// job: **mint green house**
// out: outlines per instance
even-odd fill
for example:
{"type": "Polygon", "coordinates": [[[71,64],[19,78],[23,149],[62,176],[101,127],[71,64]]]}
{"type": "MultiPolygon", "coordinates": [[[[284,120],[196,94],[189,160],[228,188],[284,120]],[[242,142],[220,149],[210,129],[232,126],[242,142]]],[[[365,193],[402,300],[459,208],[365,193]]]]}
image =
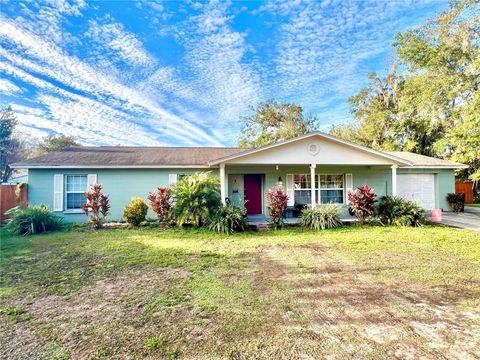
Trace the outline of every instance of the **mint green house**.
{"type": "Polygon", "coordinates": [[[84,200],[84,193],[92,183],[102,183],[105,193],[110,195],[111,211],[110,220],[121,220],[124,208],[134,196],[146,198],[149,192],[160,186],[172,185],[182,176],[201,171],[210,171],[220,178],[222,200],[239,206],[245,206],[249,215],[267,215],[265,190],[281,185],[289,195],[287,216],[295,216],[294,208],[330,203],[341,204],[344,217],[348,215],[347,192],[358,186],[366,184],[374,188],[377,195],[393,195],[415,201],[427,210],[437,208],[448,209],[445,197],[447,193],[454,192],[454,170],[467,167],[461,164],[406,152],[380,152],[319,132],[314,132],[285,141],[254,149],[198,147],[74,147],[14,164],[13,168],[27,168],[29,179],[28,197],[31,204],[45,204],[69,222],[79,222],[87,220],[80,207],[84,200]]]}

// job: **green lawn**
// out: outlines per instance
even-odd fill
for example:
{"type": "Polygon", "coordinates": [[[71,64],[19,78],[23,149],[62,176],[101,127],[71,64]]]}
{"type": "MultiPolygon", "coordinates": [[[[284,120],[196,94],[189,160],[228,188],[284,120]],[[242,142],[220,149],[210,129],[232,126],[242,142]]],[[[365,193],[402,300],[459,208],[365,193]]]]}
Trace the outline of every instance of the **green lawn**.
{"type": "Polygon", "coordinates": [[[480,204],[468,204],[464,206],[471,207],[480,207],[480,204]]]}
{"type": "Polygon", "coordinates": [[[292,230],[224,236],[202,231],[142,229],[134,230],[73,231],[26,237],[12,237],[1,231],[0,326],[0,358],[146,358],[321,358],[329,356],[335,358],[449,357],[466,358],[479,356],[480,326],[480,234],[475,232],[441,227],[408,228],[378,227],[348,227],[335,230],[316,232],[292,230]]]}

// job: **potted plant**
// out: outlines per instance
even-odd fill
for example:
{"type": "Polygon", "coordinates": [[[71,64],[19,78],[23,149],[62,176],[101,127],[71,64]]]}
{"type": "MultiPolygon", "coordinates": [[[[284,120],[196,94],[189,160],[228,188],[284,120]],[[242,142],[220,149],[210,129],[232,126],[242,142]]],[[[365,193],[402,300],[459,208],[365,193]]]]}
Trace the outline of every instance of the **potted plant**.
{"type": "Polygon", "coordinates": [[[464,211],[465,193],[448,193],[446,198],[450,208],[453,212],[457,213],[462,212],[464,211]]]}

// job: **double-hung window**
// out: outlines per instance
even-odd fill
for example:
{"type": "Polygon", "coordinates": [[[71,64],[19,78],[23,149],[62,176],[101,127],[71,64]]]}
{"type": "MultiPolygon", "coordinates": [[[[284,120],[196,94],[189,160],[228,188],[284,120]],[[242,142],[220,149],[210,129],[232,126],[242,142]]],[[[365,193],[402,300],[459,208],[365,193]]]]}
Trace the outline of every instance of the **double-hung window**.
{"type": "MultiPolygon", "coordinates": [[[[311,176],[308,174],[295,174],[293,177],[294,182],[293,185],[295,205],[307,205],[311,204],[311,176]]],[[[318,188],[318,178],[319,177],[315,176],[315,187],[318,188]]]]}
{"type": "Polygon", "coordinates": [[[85,198],[84,194],[88,189],[88,180],[87,175],[66,175],[65,179],[66,183],[65,190],[66,210],[76,210],[81,209],[81,205],[85,203],[85,198]]]}
{"type": "Polygon", "coordinates": [[[319,174],[320,178],[319,199],[321,204],[330,204],[328,203],[340,204],[344,202],[344,178],[343,174],[319,174]]]}

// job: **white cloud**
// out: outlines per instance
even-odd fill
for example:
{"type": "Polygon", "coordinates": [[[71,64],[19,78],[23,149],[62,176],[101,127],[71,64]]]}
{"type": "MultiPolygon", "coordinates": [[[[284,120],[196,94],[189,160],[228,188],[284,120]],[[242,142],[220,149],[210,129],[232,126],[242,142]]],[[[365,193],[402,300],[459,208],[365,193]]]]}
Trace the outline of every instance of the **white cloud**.
{"type": "Polygon", "coordinates": [[[102,53],[102,56],[109,59],[119,57],[131,65],[150,68],[154,66],[157,62],[155,58],[150,54],[149,54],[140,40],[134,35],[126,30],[122,24],[113,22],[109,23],[101,24],[94,20],[89,21],[89,30],[86,34],[87,38],[90,38],[99,45],[99,49],[102,53]]]}
{"type": "Polygon", "coordinates": [[[365,84],[368,72],[374,70],[371,59],[383,58],[389,50],[394,32],[425,19],[403,16],[405,11],[431,6],[435,0],[413,2],[401,0],[391,1],[270,1],[258,5],[256,10],[248,12],[244,6],[226,1],[174,3],[137,1],[132,8],[145,24],[121,22],[113,12],[104,11],[111,3],[58,0],[31,1],[23,3],[10,3],[0,10],[0,75],[7,75],[8,79],[0,79],[0,92],[15,97],[27,96],[32,108],[24,109],[18,108],[22,129],[31,128],[36,135],[49,130],[74,135],[84,143],[148,145],[172,144],[193,145],[219,145],[232,143],[238,133],[240,116],[250,113],[248,108],[269,97],[299,103],[308,111],[318,113],[324,120],[322,126],[339,121],[348,114],[346,99],[365,84]],[[40,110],[33,112],[34,104],[40,110]]]}
{"type": "Polygon", "coordinates": [[[0,93],[2,93],[4,95],[11,95],[15,93],[21,92],[23,90],[18,86],[16,85],[12,82],[6,79],[1,79],[0,77],[0,93]]]}
{"type": "MultiPolygon", "coordinates": [[[[72,113],[81,117],[82,121],[88,120],[97,124],[96,131],[110,121],[116,122],[115,112],[124,113],[137,125],[133,128],[137,131],[142,127],[150,129],[149,140],[144,142],[158,144],[178,141],[192,145],[204,142],[218,144],[218,140],[213,138],[193,123],[184,120],[164,109],[146,94],[140,92],[136,89],[125,85],[108,75],[72,56],[66,55],[45,39],[18,26],[9,20],[0,16],[0,39],[16,46],[17,52],[0,48],[0,54],[5,60],[0,66],[7,68],[10,74],[49,91],[68,99],[76,96],[68,88],[84,92],[91,100],[90,105],[94,103],[109,107],[111,111],[100,111],[101,117],[97,117],[100,113],[92,106],[87,106],[85,110],[92,110],[91,116],[82,116],[75,106],[76,102],[66,102],[63,108],[57,103],[51,101],[47,104],[53,112],[68,113],[67,105],[72,107],[72,113]],[[67,87],[61,88],[55,86],[46,77],[52,79],[67,87]],[[41,78],[36,75],[41,73],[41,78]],[[169,135],[164,137],[159,135],[169,135]]],[[[133,142],[137,143],[137,139],[132,138],[132,133],[117,131],[118,134],[123,134],[122,143],[133,142]]],[[[120,141],[117,134],[113,131],[104,133],[103,143],[111,139],[115,141],[120,141]]],[[[44,101],[50,97],[39,97],[44,101]]],[[[53,113],[51,118],[55,118],[55,113],[53,113]]],[[[141,141],[146,140],[140,136],[141,141]]],[[[120,121],[117,126],[122,126],[120,121]]],[[[68,131],[68,127],[63,130],[68,131]]]]}

